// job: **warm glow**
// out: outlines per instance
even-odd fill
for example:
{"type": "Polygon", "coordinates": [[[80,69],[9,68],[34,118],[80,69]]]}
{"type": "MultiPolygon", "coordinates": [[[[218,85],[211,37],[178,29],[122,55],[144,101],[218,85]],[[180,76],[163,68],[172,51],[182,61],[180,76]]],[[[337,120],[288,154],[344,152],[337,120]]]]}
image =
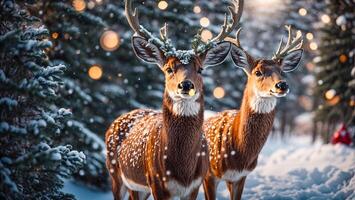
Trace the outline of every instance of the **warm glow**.
{"type": "Polygon", "coordinates": [[[201,38],[203,42],[207,42],[208,40],[212,39],[213,36],[211,31],[207,30],[208,29],[204,29],[201,34],[201,38]]]}
{"type": "Polygon", "coordinates": [[[113,51],[117,49],[119,47],[120,43],[120,38],[118,34],[116,32],[109,30],[110,31],[105,31],[100,38],[100,44],[103,49],[107,51],[113,51]]]}
{"type": "Polygon", "coordinates": [[[355,100],[351,99],[349,102],[349,104],[351,107],[355,107],[355,100]]]}
{"type": "Polygon", "coordinates": [[[307,10],[304,8],[300,8],[298,12],[299,12],[299,15],[303,16],[307,15],[307,10]]]}
{"type": "Polygon", "coordinates": [[[88,9],[93,9],[95,7],[95,3],[93,1],[89,1],[87,4],[88,9]]]}
{"type": "Polygon", "coordinates": [[[103,73],[101,67],[97,66],[98,65],[94,65],[89,69],[88,73],[90,77],[91,78],[95,80],[97,80],[101,78],[103,73]]]}
{"type": "Polygon", "coordinates": [[[339,57],[339,61],[342,63],[343,63],[347,62],[348,58],[345,54],[341,54],[339,57]]]}
{"type": "Polygon", "coordinates": [[[163,0],[158,3],[158,8],[162,10],[163,10],[167,9],[168,5],[167,1],[163,0]]]}
{"type": "Polygon", "coordinates": [[[220,99],[224,97],[225,95],[225,90],[221,87],[216,87],[213,92],[214,97],[218,99],[220,99]]]}
{"type": "Polygon", "coordinates": [[[84,0],[73,0],[72,4],[75,10],[79,12],[81,12],[85,10],[86,6],[86,4],[84,0]]]}
{"type": "Polygon", "coordinates": [[[208,18],[206,17],[204,17],[200,19],[200,25],[203,27],[208,27],[210,24],[210,22],[208,18]]]}
{"type": "Polygon", "coordinates": [[[308,33],[307,32],[306,37],[308,40],[312,40],[314,37],[312,33],[308,33]]]}
{"type": "Polygon", "coordinates": [[[315,65],[312,63],[310,62],[306,64],[306,69],[307,67],[308,71],[312,72],[314,69],[315,65]]]}
{"type": "Polygon", "coordinates": [[[328,17],[330,16],[325,14],[321,16],[321,18],[322,22],[327,24],[328,23],[331,21],[330,17],[328,17]]]}
{"type": "Polygon", "coordinates": [[[339,104],[340,98],[339,96],[336,96],[330,100],[326,101],[328,102],[328,104],[332,105],[336,105],[338,102],[339,104]]]}
{"type": "Polygon", "coordinates": [[[313,42],[312,41],[309,45],[310,49],[313,50],[317,50],[318,48],[318,47],[317,43],[313,42]]]}
{"type": "Polygon", "coordinates": [[[55,33],[52,33],[52,37],[53,39],[57,39],[59,35],[57,32],[53,32],[55,33]]]}
{"type": "Polygon", "coordinates": [[[336,91],[333,89],[328,90],[325,94],[325,98],[328,100],[330,100],[334,98],[336,94],[336,91]]]}
{"type": "Polygon", "coordinates": [[[197,14],[201,13],[201,9],[200,6],[194,6],[193,11],[193,12],[197,14]]]}

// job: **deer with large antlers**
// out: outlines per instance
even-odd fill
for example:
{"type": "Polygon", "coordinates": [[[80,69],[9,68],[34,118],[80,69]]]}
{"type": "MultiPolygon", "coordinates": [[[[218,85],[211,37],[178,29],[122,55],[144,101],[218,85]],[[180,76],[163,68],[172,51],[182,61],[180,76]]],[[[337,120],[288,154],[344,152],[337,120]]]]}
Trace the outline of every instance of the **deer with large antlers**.
{"type": "Polygon", "coordinates": [[[241,199],[245,181],[248,174],[256,167],[258,156],[267,138],[272,127],[275,114],[275,109],[277,98],[286,96],[289,92],[289,88],[287,83],[282,75],[283,72],[289,72],[294,70],[298,65],[302,56],[302,36],[299,32],[296,37],[292,37],[291,27],[287,26],[289,37],[286,46],[282,49],[282,39],[278,49],[272,59],[255,59],[244,50],[240,46],[239,38],[240,28],[237,32],[237,39],[227,38],[232,44],[231,53],[234,64],[239,68],[243,69],[248,77],[243,96],[240,110],[229,110],[219,113],[215,116],[205,121],[204,130],[209,145],[210,161],[209,171],[204,181],[205,198],[209,200],[216,198],[216,189],[219,181],[226,181],[228,189],[230,193],[230,199],[241,199]]]}
{"type": "Polygon", "coordinates": [[[151,193],[155,199],[169,199],[175,197],[186,199],[196,199],[199,188],[208,170],[208,150],[207,143],[202,131],[204,107],[203,84],[201,73],[204,67],[217,65],[223,62],[230,51],[231,44],[223,40],[239,20],[236,8],[230,11],[232,15],[230,22],[224,24],[221,33],[214,39],[206,43],[200,41],[190,50],[176,50],[168,38],[166,24],[160,31],[160,38],[154,36],[143,27],[139,25],[137,10],[132,11],[132,0],[125,0],[126,17],[135,34],[132,38],[133,49],[138,57],[145,62],[157,64],[165,75],[165,90],[163,95],[162,112],[145,109],[134,110],[117,118],[106,132],[107,156],[107,165],[112,181],[112,190],[115,199],[123,199],[128,190],[132,199],[146,199],[151,193]]]}

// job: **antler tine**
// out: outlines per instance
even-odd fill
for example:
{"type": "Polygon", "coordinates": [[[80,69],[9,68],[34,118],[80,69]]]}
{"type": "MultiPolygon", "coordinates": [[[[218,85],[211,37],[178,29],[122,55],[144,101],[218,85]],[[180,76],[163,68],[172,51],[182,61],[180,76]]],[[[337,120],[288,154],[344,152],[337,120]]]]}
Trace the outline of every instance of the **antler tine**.
{"type": "Polygon", "coordinates": [[[221,28],[222,29],[218,35],[215,38],[211,39],[211,42],[219,42],[224,40],[238,25],[242,15],[243,9],[244,0],[232,0],[232,5],[228,7],[229,13],[231,17],[232,23],[228,23],[228,15],[226,14],[225,16],[224,23],[221,28]]]}
{"type": "Polygon", "coordinates": [[[133,12],[132,5],[132,0],[126,0],[125,3],[125,11],[126,17],[130,26],[135,33],[141,36],[145,36],[145,34],[141,31],[141,27],[140,26],[138,16],[138,11],[136,7],[133,12]]]}
{"type": "Polygon", "coordinates": [[[242,28],[239,28],[236,33],[236,37],[235,38],[229,37],[227,37],[226,36],[225,41],[228,41],[241,48],[242,48],[241,45],[239,37],[242,30],[242,28]]]}
{"type": "Polygon", "coordinates": [[[281,59],[291,52],[302,48],[303,41],[303,37],[302,34],[296,34],[296,35],[293,39],[292,36],[292,27],[289,25],[287,25],[285,26],[288,32],[288,39],[286,44],[284,48],[282,48],[283,41],[283,37],[281,40],[278,48],[272,59],[276,60],[277,59],[281,59]]]}
{"type": "Polygon", "coordinates": [[[160,30],[160,36],[164,42],[165,41],[166,41],[168,37],[167,35],[168,33],[168,26],[166,22],[164,25],[160,30]]]}

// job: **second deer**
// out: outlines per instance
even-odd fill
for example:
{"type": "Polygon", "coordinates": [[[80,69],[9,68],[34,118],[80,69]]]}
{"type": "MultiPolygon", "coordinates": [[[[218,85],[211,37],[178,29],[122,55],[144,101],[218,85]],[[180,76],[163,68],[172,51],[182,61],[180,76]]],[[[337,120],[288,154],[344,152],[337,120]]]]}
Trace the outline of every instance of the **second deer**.
{"type": "Polygon", "coordinates": [[[205,134],[209,144],[210,162],[209,172],[204,182],[205,197],[209,200],[216,198],[216,189],[219,181],[226,181],[228,189],[230,193],[230,199],[241,199],[244,186],[247,175],[256,167],[258,156],[266,140],[273,125],[275,114],[275,109],[277,98],[286,96],[289,92],[289,88],[287,83],[282,76],[283,72],[289,72],[294,70],[298,65],[302,56],[302,36],[299,32],[293,39],[290,25],[286,27],[288,28],[289,36],[286,46],[282,49],[282,39],[278,50],[271,59],[255,59],[242,49],[238,38],[240,30],[237,33],[237,38],[230,41],[233,43],[231,50],[232,59],[237,67],[243,69],[248,77],[243,96],[241,106],[239,110],[229,110],[219,113],[205,122],[204,127],[205,134]]]}

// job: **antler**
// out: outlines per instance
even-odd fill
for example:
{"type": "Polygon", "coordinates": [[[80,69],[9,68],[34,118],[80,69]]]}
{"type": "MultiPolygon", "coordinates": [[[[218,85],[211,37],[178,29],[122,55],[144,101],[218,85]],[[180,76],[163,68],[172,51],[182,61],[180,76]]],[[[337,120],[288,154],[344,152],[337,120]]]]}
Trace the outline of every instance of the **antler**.
{"type": "Polygon", "coordinates": [[[171,50],[176,51],[174,50],[172,45],[171,45],[167,35],[168,28],[166,22],[165,24],[160,30],[160,39],[156,37],[146,29],[142,26],[140,25],[138,17],[138,11],[135,7],[133,12],[132,3],[133,0],[125,0],[125,11],[126,17],[130,26],[135,33],[136,34],[155,44],[157,46],[164,52],[167,52],[171,50]]]}
{"type": "Polygon", "coordinates": [[[283,37],[281,40],[278,48],[272,59],[275,60],[281,59],[291,52],[302,48],[303,40],[303,38],[302,33],[298,32],[294,38],[292,38],[292,27],[289,25],[287,25],[285,26],[288,31],[288,39],[286,44],[284,48],[282,49],[281,49],[283,42],[283,37]]]}
{"type": "Polygon", "coordinates": [[[144,32],[141,31],[141,27],[139,23],[138,14],[136,7],[133,12],[132,5],[132,0],[126,0],[125,3],[125,14],[129,24],[133,31],[137,34],[144,37],[145,36],[144,32]]]}
{"type": "Polygon", "coordinates": [[[228,7],[230,18],[231,16],[231,22],[228,23],[228,15],[226,12],[225,16],[224,23],[220,32],[215,38],[211,39],[211,42],[220,42],[224,40],[238,25],[242,15],[243,10],[244,0],[232,0],[232,5],[228,7]]]}

